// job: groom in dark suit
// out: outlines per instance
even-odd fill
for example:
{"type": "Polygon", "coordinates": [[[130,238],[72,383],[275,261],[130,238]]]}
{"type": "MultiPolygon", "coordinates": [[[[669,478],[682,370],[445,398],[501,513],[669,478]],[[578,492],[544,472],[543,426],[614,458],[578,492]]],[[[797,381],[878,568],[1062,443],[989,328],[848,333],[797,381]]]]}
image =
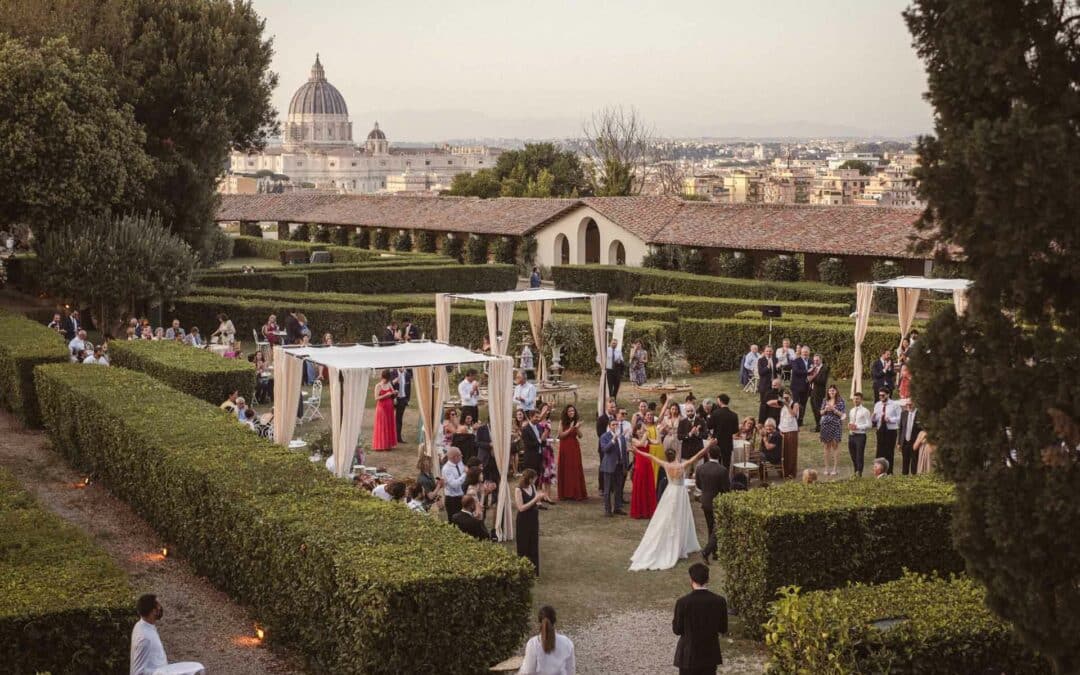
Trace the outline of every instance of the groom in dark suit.
{"type": "Polygon", "coordinates": [[[600,468],[603,478],[603,489],[602,494],[605,516],[620,515],[625,515],[623,508],[623,491],[628,460],[628,451],[625,438],[619,430],[620,422],[616,419],[611,419],[608,429],[600,439],[602,458],[600,468]]]}
{"type": "Polygon", "coordinates": [[[675,653],[674,664],[682,675],[696,675],[715,674],[718,665],[722,663],[719,635],[728,631],[727,604],[725,598],[708,590],[709,568],[703,563],[694,563],[689,569],[692,591],[678,600],[675,607],[673,622],[673,631],[679,638],[675,653]]]}
{"type": "Polygon", "coordinates": [[[696,486],[701,491],[700,500],[703,513],[705,517],[708,533],[708,542],[706,547],[702,552],[703,559],[707,565],[710,554],[714,559],[717,546],[715,527],[714,501],[718,494],[730,492],[729,469],[721,462],[722,452],[719,444],[712,440],[708,449],[708,458],[697,470],[695,474],[696,486]]]}
{"type": "Polygon", "coordinates": [[[413,374],[411,369],[405,369],[399,368],[392,371],[392,378],[391,383],[394,387],[396,394],[394,405],[397,437],[400,441],[402,438],[402,429],[404,416],[405,412],[408,407],[411,397],[412,378],[413,374]]]}

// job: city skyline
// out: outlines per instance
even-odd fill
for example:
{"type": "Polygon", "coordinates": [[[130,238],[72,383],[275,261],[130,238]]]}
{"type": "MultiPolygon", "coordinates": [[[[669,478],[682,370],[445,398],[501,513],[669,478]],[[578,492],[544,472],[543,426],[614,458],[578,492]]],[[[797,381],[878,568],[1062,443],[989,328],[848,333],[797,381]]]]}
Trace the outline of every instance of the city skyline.
{"type": "Polygon", "coordinates": [[[267,21],[267,34],[274,37],[273,69],[280,77],[272,102],[283,117],[293,91],[306,80],[316,53],[320,53],[328,79],[343,93],[355,128],[365,129],[377,119],[393,138],[410,143],[458,138],[555,138],[580,136],[582,121],[603,105],[634,106],[663,137],[906,137],[931,130],[931,111],[921,96],[927,82],[900,13],[907,2],[839,2],[817,7],[782,1],[759,7],[693,1],[679,5],[679,16],[671,16],[663,3],[641,0],[619,3],[617,13],[601,3],[550,2],[542,15],[529,5],[478,0],[448,12],[444,6],[421,1],[407,18],[388,7],[342,7],[318,1],[298,5],[280,0],[257,0],[256,8],[267,21]]]}

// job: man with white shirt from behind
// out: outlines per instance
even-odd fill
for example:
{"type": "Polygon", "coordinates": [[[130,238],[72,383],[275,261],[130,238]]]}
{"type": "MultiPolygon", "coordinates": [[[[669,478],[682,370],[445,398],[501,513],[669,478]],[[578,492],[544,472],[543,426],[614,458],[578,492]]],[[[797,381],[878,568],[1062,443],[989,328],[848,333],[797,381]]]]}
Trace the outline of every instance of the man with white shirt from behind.
{"type": "Polygon", "coordinates": [[[848,443],[850,456],[853,463],[854,474],[859,477],[863,476],[864,462],[864,456],[867,439],[867,433],[872,425],[870,412],[862,405],[863,397],[862,392],[855,392],[852,401],[852,406],[848,412],[848,422],[849,436],[848,443]]]}
{"type": "Polygon", "coordinates": [[[755,344],[751,344],[749,348],[749,352],[743,357],[740,375],[740,384],[744,386],[748,384],[753,378],[757,370],[757,365],[760,358],[759,347],[755,344]]]}
{"type": "Polygon", "coordinates": [[[78,358],[82,351],[91,348],[89,344],[86,340],[87,336],[85,330],[79,330],[75,337],[69,342],[68,346],[71,362],[78,362],[78,358]]]}
{"type": "Polygon", "coordinates": [[[876,457],[887,460],[887,473],[892,474],[895,461],[895,449],[902,410],[900,404],[890,398],[890,390],[882,387],[879,391],[879,401],[875,404],[871,420],[872,426],[876,429],[877,441],[877,448],[876,457]]]}
{"type": "MultiPolygon", "coordinates": [[[[167,657],[156,626],[163,616],[163,610],[155,594],[144,594],[138,599],[136,608],[140,618],[133,628],[131,640],[130,661],[130,675],[151,675],[157,670],[168,666],[167,657]]],[[[187,662],[173,666],[188,666],[181,671],[191,675],[198,675],[205,672],[203,665],[193,662],[187,662]]]]}
{"type": "Polygon", "coordinates": [[[444,507],[446,511],[448,522],[454,514],[461,510],[461,504],[464,493],[464,485],[467,475],[467,470],[462,461],[462,454],[460,448],[452,447],[447,451],[447,460],[442,469],[442,474],[444,489],[444,507]]]}
{"type": "Polygon", "coordinates": [[[526,377],[525,373],[522,369],[516,376],[516,385],[514,389],[513,398],[516,409],[520,409],[528,413],[536,409],[536,400],[537,394],[535,385],[529,382],[526,377]]]}
{"type": "Polygon", "coordinates": [[[479,383],[476,377],[477,374],[475,369],[470,369],[465,373],[465,378],[459,383],[458,390],[461,411],[460,418],[463,421],[467,415],[471,415],[474,422],[479,419],[479,412],[478,408],[479,398],[479,383]]]}

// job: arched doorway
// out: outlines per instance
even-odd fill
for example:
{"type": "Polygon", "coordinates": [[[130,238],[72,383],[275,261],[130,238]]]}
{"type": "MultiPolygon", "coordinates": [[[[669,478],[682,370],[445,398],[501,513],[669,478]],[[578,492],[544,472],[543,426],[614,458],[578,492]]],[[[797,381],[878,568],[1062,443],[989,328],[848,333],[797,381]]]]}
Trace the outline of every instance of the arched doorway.
{"type": "Polygon", "coordinates": [[[566,265],[570,264],[570,248],[569,241],[566,235],[560,233],[556,236],[554,244],[554,249],[552,258],[553,264],[566,265]]]}
{"type": "Polygon", "coordinates": [[[625,248],[621,241],[617,240],[613,240],[609,246],[608,257],[608,264],[615,265],[626,265],[626,253],[625,248]]]}
{"type": "Polygon", "coordinates": [[[595,264],[600,263],[600,234],[599,229],[595,221],[590,218],[587,222],[585,229],[585,264],[595,264]]]}

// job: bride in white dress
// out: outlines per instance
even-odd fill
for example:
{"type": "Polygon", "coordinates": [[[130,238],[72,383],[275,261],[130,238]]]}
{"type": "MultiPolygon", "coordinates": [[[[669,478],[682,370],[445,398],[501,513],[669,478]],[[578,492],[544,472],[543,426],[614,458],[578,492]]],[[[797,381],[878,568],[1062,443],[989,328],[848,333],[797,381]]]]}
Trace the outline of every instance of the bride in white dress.
{"type": "Polygon", "coordinates": [[[703,450],[687,461],[663,461],[649,454],[637,451],[638,461],[649,460],[659,465],[666,473],[668,482],[647,529],[631,559],[630,571],[667,569],[676,565],[678,560],[687,558],[689,554],[700,551],[687,488],[684,478],[684,470],[693,464],[705,454],[703,450]]]}

